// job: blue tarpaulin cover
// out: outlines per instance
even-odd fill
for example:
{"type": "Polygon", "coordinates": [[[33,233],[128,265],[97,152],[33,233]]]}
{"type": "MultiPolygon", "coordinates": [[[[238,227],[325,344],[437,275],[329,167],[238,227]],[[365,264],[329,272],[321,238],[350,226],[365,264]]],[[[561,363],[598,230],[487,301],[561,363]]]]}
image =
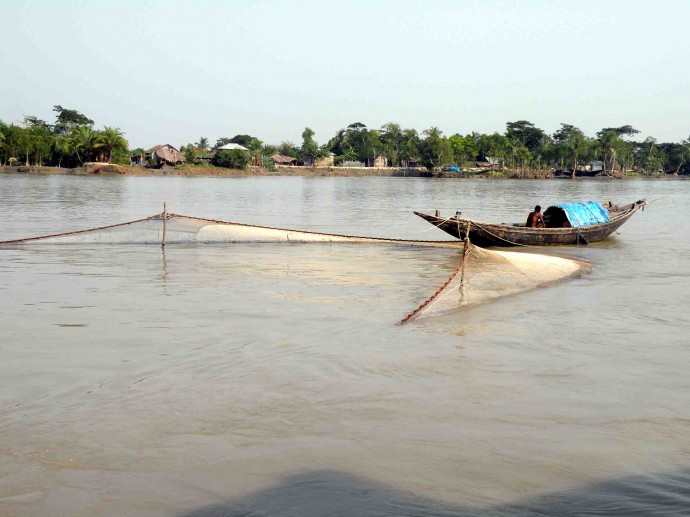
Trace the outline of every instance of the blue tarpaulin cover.
{"type": "Polygon", "coordinates": [[[559,204],[558,207],[564,210],[573,228],[587,226],[609,222],[610,220],[608,210],[600,203],[596,201],[586,201],[588,202],[559,204]]]}

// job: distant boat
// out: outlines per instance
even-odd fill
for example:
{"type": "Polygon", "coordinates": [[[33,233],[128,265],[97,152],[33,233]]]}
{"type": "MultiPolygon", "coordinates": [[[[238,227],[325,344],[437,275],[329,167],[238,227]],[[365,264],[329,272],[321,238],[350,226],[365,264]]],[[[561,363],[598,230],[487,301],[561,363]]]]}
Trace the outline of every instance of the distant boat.
{"type": "Polygon", "coordinates": [[[620,227],[636,212],[647,204],[648,200],[641,200],[620,207],[611,203],[604,204],[594,201],[564,204],[550,207],[544,212],[545,228],[526,227],[524,223],[520,224],[494,224],[469,219],[456,215],[447,218],[418,212],[414,213],[456,238],[464,239],[469,229],[469,238],[472,243],[481,247],[497,246],[502,247],[587,244],[605,239],[620,227]]]}

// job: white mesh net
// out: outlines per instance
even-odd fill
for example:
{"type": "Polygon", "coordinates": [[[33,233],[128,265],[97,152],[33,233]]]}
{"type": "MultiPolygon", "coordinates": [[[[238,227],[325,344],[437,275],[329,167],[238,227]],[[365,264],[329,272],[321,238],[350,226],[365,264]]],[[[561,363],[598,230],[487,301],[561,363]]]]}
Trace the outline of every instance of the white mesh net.
{"type": "Polygon", "coordinates": [[[410,312],[400,323],[404,323],[415,318],[442,314],[456,310],[465,306],[485,303],[494,299],[516,294],[530,290],[555,284],[577,276],[589,270],[589,265],[583,261],[548,255],[522,252],[489,250],[469,244],[465,256],[447,283],[416,309],[410,312]]]}
{"type": "MultiPolygon", "coordinates": [[[[4,246],[47,244],[144,244],[209,243],[375,243],[458,248],[463,243],[453,242],[419,241],[362,237],[273,228],[212,220],[172,214],[160,214],[150,218],[93,229],[0,242],[4,246]]],[[[405,317],[401,323],[420,316],[428,316],[455,310],[464,306],[482,303],[498,298],[557,283],[577,275],[588,269],[588,264],[581,261],[554,256],[530,253],[487,250],[466,243],[460,264],[449,280],[421,305],[405,317]]]]}

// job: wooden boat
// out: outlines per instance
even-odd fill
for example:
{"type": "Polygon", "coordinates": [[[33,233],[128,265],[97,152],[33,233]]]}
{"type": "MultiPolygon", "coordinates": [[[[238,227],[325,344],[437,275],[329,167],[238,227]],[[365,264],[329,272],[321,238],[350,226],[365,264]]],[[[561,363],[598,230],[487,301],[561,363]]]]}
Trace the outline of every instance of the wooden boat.
{"type": "Polygon", "coordinates": [[[524,223],[511,225],[487,223],[464,218],[458,215],[447,218],[426,214],[414,211],[414,213],[456,238],[464,239],[469,229],[469,239],[473,244],[483,247],[498,246],[502,247],[587,244],[605,239],[620,227],[635,213],[649,203],[647,200],[640,200],[627,205],[617,206],[610,203],[602,205],[609,214],[609,222],[577,227],[564,227],[559,224],[560,227],[551,227],[559,222],[546,217],[551,207],[544,213],[546,228],[538,228],[526,227],[524,223]]]}

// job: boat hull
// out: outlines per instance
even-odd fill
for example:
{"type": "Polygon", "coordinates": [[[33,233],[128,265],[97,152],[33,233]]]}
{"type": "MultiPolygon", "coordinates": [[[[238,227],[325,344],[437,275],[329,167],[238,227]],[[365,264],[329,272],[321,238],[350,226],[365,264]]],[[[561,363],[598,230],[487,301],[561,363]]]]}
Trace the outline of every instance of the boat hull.
{"type": "Polygon", "coordinates": [[[576,228],[535,228],[502,224],[485,223],[456,216],[444,218],[419,212],[414,213],[450,235],[463,240],[469,231],[469,239],[473,244],[483,247],[543,246],[552,245],[563,245],[586,244],[602,240],[608,237],[621,226],[639,209],[646,205],[646,201],[642,200],[620,208],[609,209],[611,220],[606,223],[576,228]]]}

